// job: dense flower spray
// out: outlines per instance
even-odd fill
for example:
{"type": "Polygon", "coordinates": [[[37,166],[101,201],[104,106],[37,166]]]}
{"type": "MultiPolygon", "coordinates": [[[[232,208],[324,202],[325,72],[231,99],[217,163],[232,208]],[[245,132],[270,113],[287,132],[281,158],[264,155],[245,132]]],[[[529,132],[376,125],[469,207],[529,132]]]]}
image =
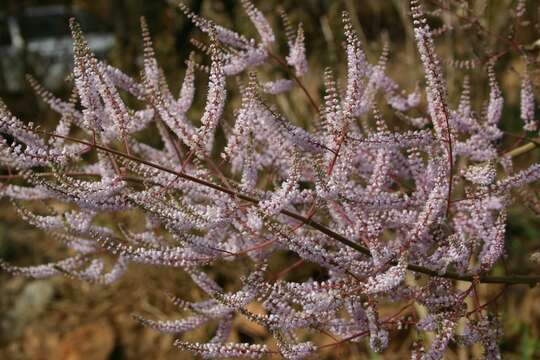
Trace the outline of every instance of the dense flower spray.
{"type": "MultiPolygon", "coordinates": [[[[171,300],[182,310],[192,314],[179,320],[161,321],[135,316],[144,325],[165,333],[181,334],[213,320],[219,323],[215,335],[206,344],[176,340],[175,346],[206,358],[235,357],[259,358],[276,353],[288,359],[303,359],[327,346],[300,339],[299,331],[324,332],[352,343],[368,336],[371,350],[381,352],[390,344],[393,330],[406,326],[437,334],[430,346],[413,345],[413,359],[441,359],[450,341],[462,344],[482,343],[487,359],[500,358],[497,342],[501,334],[497,319],[483,313],[470,318],[465,302],[478,282],[539,283],[539,276],[493,278],[488,272],[505,253],[506,218],[513,191],[540,179],[539,163],[516,172],[511,165],[515,151],[500,156],[502,97],[492,63],[488,63],[489,97],[483,110],[472,111],[468,79],[456,109],[448,101],[445,77],[434,44],[434,36],[418,0],[410,1],[414,34],[426,80],[427,111],[423,111],[420,87],[408,93],[385,73],[388,51],[386,47],[375,64],[369,62],[348,13],[343,14],[347,76],[338,83],[331,69],[324,70],[325,95],[320,108],[306,92],[321,122],[313,132],[298,126],[271,103],[271,96],[302,86],[309,69],[302,23],[295,31],[284,13],[289,53],[282,58],[271,52],[276,39],[270,24],[250,0],[241,1],[260,38],[248,38],[191,12],[184,4],[180,6],[192,22],[208,35],[208,43],[198,46],[210,56],[210,67],[201,66],[190,56],[180,94],[172,94],[155,57],[148,25],[141,19],[144,48],[142,78],[138,80],[98,60],[92,53],[76,20],[70,21],[74,40],[74,69],[75,101],[63,101],[41,87],[33,78],[28,81],[60,118],[57,128],[47,131],[17,119],[0,103],[0,162],[9,173],[6,179],[23,179],[21,186],[4,181],[0,195],[10,198],[24,220],[56,237],[76,254],[58,262],[22,268],[0,260],[0,267],[13,274],[39,278],[63,274],[88,281],[108,284],[121,278],[132,262],[184,269],[208,299],[193,303],[171,295],[171,300]],[[324,269],[327,279],[296,283],[274,278],[266,269],[271,255],[281,251],[293,251],[302,261],[313,263],[324,269]],[[207,272],[215,263],[248,258],[247,274],[237,292],[226,292],[207,272]],[[234,316],[244,316],[267,329],[276,345],[228,342],[234,316]],[[93,221],[98,214],[137,209],[146,217],[145,231],[135,233],[120,224],[116,228],[100,226],[93,221]],[[187,116],[195,95],[195,77],[198,70],[208,73],[208,93],[199,126],[187,116]],[[224,125],[228,81],[238,75],[242,97],[233,124],[224,125]],[[406,311],[382,318],[378,303],[388,300],[397,303],[422,305],[428,312],[422,320],[408,315],[406,311]],[[23,201],[52,199],[73,205],[64,213],[36,214],[24,207],[23,201]],[[288,77],[260,83],[255,72],[258,66],[275,61],[289,69],[288,77]],[[132,135],[149,126],[156,126],[164,146],[160,149],[142,143],[132,135]],[[392,131],[381,113],[382,105],[404,121],[404,131],[392,131]],[[226,134],[226,145],[222,150],[215,145],[215,133],[220,126],[226,134]],[[129,107],[119,92],[126,92],[142,105],[138,111],[129,107]],[[472,282],[468,290],[458,290],[452,279],[472,282]],[[251,313],[246,305],[256,302],[262,305],[263,313],[251,313]],[[412,108],[427,114],[424,119],[406,115],[412,108]],[[264,176],[271,172],[274,184],[262,185],[264,176]],[[426,281],[416,281],[407,274],[427,275],[426,281]],[[95,161],[82,160],[88,152],[96,153],[95,161]],[[461,319],[467,324],[460,334],[456,328],[461,319]],[[453,192],[457,185],[464,197],[459,199],[453,192]],[[75,128],[80,136],[70,137],[75,128]],[[216,152],[221,152],[218,166],[216,152]]],[[[528,71],[522,75],[521,116],[525,130],[536,131],[534,92],[528,71]]]]}

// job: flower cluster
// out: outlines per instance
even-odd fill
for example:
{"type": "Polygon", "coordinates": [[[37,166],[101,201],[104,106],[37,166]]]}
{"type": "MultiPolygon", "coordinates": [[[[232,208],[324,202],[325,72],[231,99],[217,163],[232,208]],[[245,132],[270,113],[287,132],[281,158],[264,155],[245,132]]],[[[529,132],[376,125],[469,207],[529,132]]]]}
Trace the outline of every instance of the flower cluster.
{"type": "MultiPolygon", "coordinates": [[[[301,83],[307,73],[306,36],[300,23],[295,31],[284,13],[289,53],[282,58],[271,51],[277,39],[269,22],[249,0],[242,3],[260,38],[251,39],[191,12],[184,4],[180,7],[200,30],[208,35],[208,44],[197,44],[210,58],[210,66],[199,64],[191,55],[179,95],[172,94],[154,53],[147,23],[141,19],[144,48],[144,64],[140,80],[98,60],[92,53],[77,22],[71,21],[74,44],[74,85],[78,100],[62,101],[30,78],[30,83],[47,104],[61,116],[57,128],[48,131],[15,118],[4,105],[0,105],[0,162],[9,174],[0,189],[0,196],[10,198],[24,220],[61,240],[76,255],[54,263],[22,268],[0,260],[0,267],[13,274],[38,278],[61,274],[93,282],[110,283],[122,277],[131,262],[184,269],[208,298],[194,303],[170,296],[179,309],[192,314],[180,320],[161,321],[135,316],[140,323],[161,332],[179,335],[214,320],[219,323],[214,337],[204,344],[177,340],[175,346],[206,358],[231,357],[259,358],[276,352],[289,359],[305,359],[326,346],[303,339],[304,330],[322,332],[352,342],[368,337],[372,351],[384,351],[395,332],[405,326],[436,333],[431,345],[414,344],[413,358],[442,359],[449,342],[483,344],[488,359],[500,358],[496,340],[501,336],[497,320],[482,313],[474,320],[466,315],[466,301],[477,281],[495,281],[487,274],[505,253],[506,215],[513,191],[540,179],[539,164],[514,172],[511,154],[500,156],[502,93],[497,84],[493,61],[488,66],[489,98],[484,108],[473,111],[468,79],[455,109],[447,97],[447,86],[431,30],[418,0],[411,0],[412,24],[426,80],[427,110],[423,110],[420,86],[407,92],[385,73],[389,48],[385,47],[376,63],[370,63],[348,13],[343,14],[347,73],[341,89],[330,68],[324,71],[324,97],[320,108],[301,83]],[[311,263],[319,267],[326,278],[295,283],[268,273],[268,263],[274,253],[295,252],[300,264],[311,263]],[[314,107],[318,125],[306,130],[282,113],[269,96],[296,90],[305,92],[314,107]],[[267,329],[276,345],[228,342],[235,316],[243,316],[267,329]],[[240,290],[228,293],[211,276],[212,266],[241,259],[247,271],[240,290]],[[94,221],[99,214],[137,209],[146,220],[142,230],[103,226],[94,221]],[[194,99],[197,71],[208,72],[208,92],[202,117],[193,122],[188,113],[194,99]],[[70,204],[67,211],[39,215],[25,208],[24,201],[60,201],[70,204]],[[258,80],[260,65],[274,62],[288,70],[288,77],[264,83],[258,80]],[[231,80],[240,89],[241,103],[234,113],[234,124],[224,116],[231,80]],[[150,126],[157,128],[164,147],[158,149],[136,139],[135,133],[150,126]],[[380,302],[406,303],[404,310],[386,318],[379,315],[380,302]],[[428,312],[423,318],[409,317],[412,303],[421,304],[428,312]],[[386,114],[396,114],[403,130],[392,130],[386,114]],[[460,291],[450,279],[472,281],[470,289],[460,291]],[[218,128],[226,134],[225,148],[214,141],[218,128]],[[120,93],[125,92],[139,103],[138,109],[131,108],[120,93]],[[264,311],[253,314],[246,306],[258,302],[264,311]],[[411,272],[428,275],[426,282],[407,275],[411,272]],[[458,333],[457,324],[463,318],[467,324],[464,333],[458,333]]],[[[521,114],[525,130],[535,131],[533,86],[527,72],[523,76],[521,114]]],[[[526,277],[521,280],[535,285],[538,277],[526,277]]]]}

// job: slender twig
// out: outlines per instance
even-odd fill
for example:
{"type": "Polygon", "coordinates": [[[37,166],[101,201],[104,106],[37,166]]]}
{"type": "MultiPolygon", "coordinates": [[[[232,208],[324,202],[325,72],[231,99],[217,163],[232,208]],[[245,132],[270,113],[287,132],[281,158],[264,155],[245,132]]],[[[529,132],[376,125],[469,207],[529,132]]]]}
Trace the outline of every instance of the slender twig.
{"type": "MultiPolygon", "coordinates": [[[[443,105],[442,110],[444,117],[444,125],[446,128],[446,143],[448,155],[448,186],[447,197],[446,216],[448,218],[452,202],[451,200],[453,181],[453,169],[454,163],[453,157],[452,134],[449,119],[449,115],[448,111],[447,106],[443,105]]],[[[434,86],[433,90],[437,92],[440,99],[444,102],[444,95],[441,90],[438,86],[434,86]]],[[[432,58],[432,54],[428,50],[427,55],[431,64],[436,62],[434,58],[432,58]]],[[[434,121],[436,119],[431,119],[434,121]]]]}
{"type": "Polygon", "coordinates": [[[301,266],[305,263],[305,260],[304,259],[300,259],[294,263],[286,268],[282,270],[277,274],[275,275],[274,280],[275,281],[281,280],[283,277],[293,270],[301,266]]]}
{"type": "Polygon", "coordinates": [[[444,11],[450,15],[474,25],[477,29],[491,37],[496,38],[502,42],[506,42],[514,50],[519,54],[523,54],[521,47],[513,38],[509,38],[493,32],[488,29],[481,24],[477,18],[472,18],[468,16],[459,14],[448,7],[444,5],[440,2],[435,0],[426,0],[430,3],[444,11]]]}
{"type": "MultiPolygon", "coordinates": [[[[56,134],[36,129],[31,128],[27,130],[50,136],[86,145],[102,151],[122,157],[127,159],[177,176],[184,179],[213,189],[248,202],[255,204],[259,204],[259,199],[252,197],[194,176],[168,168],[166,167],[120,151],[80,139],[56,134]]],[[[408,270],[435,277],[441,277],[456,280],[472,282],[476,279],[482,283],[496,283],[512,285],[523,284],[533,286],[540,283],[540,275],[518,275],[500,276],[478,275],[466,275],[450,272],[441,273],[418,265],[410,264],[406,266],[408,270]]],[[[310,218],[305,217],[297,213],[283,209],[281,214],[302,222],[341,243],[367,256],[371,256],[369,249],[353,241],[310,218]]],[[[398,264],[395,261],[391,264],[398,264]]]]}
{"type": "MultiPolygon", "coordinates": [[[[369,334],[369,330],[365,330],[358,333],[354,334],[339,341],[328,344],[323,345],[318,348],[321,349],[333,347],[349,342],[349,341],[369,334]]],[[[413,302],[410,302],[400,309],[395,313],[392,315],[381,321],[381,324],[387,324],[393,322],[395,318],[396,318],[404,311],[409,307],[413,305],[413,302]]]]}
{"type": "Polygon", "coordinates": [[[269,56],[281,66],[285,69],[298,85],[305,94],[314,110],[315,110],[317,114],[320,114],[320,111],[319,107],[299,77],[291,70],[289,66],[285,61],[268,49],[267,48],[267,52],[269,56]]]}
{"type": "Polygon", "coordinates": [[[466,315],[469,316],[482,310],[491,304],[496,302],[505,292],[508,288],[508,285],[505,285],[499,293],[485,303],[481,305],[477,304],[475,308],[467,313],[466,315]]]}

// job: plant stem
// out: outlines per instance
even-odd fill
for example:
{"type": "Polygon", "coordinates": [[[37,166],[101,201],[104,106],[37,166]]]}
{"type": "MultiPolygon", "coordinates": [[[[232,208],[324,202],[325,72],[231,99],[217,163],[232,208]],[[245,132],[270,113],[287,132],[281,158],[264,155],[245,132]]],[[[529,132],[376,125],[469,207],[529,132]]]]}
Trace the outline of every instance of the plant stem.
{"type": "MultiPolygon", "coordinates": [[[[237,192],[233,190],[193,176],[166,167],[137,157],[133,155],[80,139],[47,132],[36,129],[29,129],[29,130],[46,135],[86,145],[105,152],[122,157],[135,162],[146,165],[165,172],[176,175],[178,177],[213,189],[230,195],[239,199],[255,204],[259,204],[259,199],[237,192]]],[[[478,275],[464,275],[452,272],[441,273],[419,265],[409,264],[406,268],[411,271],[435,277],[439,277],[463,281],[472,282],[478,279],[480,283],[494,283],[512,285],[522,284],[534,286],[540,282],[540,275],[518,275],[500,276],[478,275]]],[[[309,218],[294,212],[287,210],[282,210],[281,214],[285,215],[311,227],[317,230],[331,238],[367,256],[371,256],[369,249],[353,241],[323,225],[309,218]]],[[[525,144],[521,148],[527,147],[526,151],[519,152],[519,155],[529,150],[530,144],[525,144]]],[[[394,261],[390,263],[394,265],[398,263],[394,261]]],[[[532,148],[536,148],[535,143],[532,148]]]]}
{"type": "Polygon", "coordinates": [[[285,69],[298,85],[304,93],[309,101],[311,105],[317,114],[320,114],[320,110],[319,107],[305,86],[300,78],[291,70],[289,66],[285,61],[268,49],[267,50],[269,56],[281,66],[285,69]]]}

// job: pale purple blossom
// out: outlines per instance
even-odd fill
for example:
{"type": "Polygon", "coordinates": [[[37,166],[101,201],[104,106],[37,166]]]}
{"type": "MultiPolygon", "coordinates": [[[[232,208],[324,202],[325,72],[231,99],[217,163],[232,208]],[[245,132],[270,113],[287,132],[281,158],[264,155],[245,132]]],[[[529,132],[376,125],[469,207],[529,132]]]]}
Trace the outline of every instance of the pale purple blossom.
{"type": "MultiPolygon", "coordinates": [[[[493,61],[487,64],[484,103],[476,104],[470,80],[464,79],[460,98],[453,103],[436,49],[434,36],[418,0],[411,0],[412,26],[427,86],[408,90],[387,74],[388,46],[384,46],[378,60],[367,57],[349,14],[343,13],[345,69],[324,69],[324,97],[298,112],[278,107],[273,95],[288,97],[290,89],[302,90],[308,70],[308,45],[302,24],[294,30],[283,13],[289,54],[273,54],[277,39],[266,17],[248,0],[241,2],[259,37],[251,39],[193,13],[182,3],[180,7],[210,41],[200,41],[197,47],[210,57],[208,68],[193,53],[186,62],[186,71],[178,94],[171,91],[152,45],[148,24],[141,18],[144,52],[140,79],[95,59],[77,22],[70,21],[74,40],[74,98],[62,101],[30,77],[29,83],[48,106],[59,115],[59,123],[49,131],[18,119],[0,102],[0,163],[3,169],[0,196],[10,200],[23,220],[54,238],[72,254],[62,260],[40,265],[19,266],[0,259],[0,268],[12,274],[37,278],[64,275],[93,283],[110,284],[125,275],[131,263],[169,268],[187,273],[204,298],[190,302],[181,295],[169,295],[175,307],[187,314],[159,320],[136,315],[138,323],[167,334],[183,334],[210,323],[218,326],[205,342],[175,341],[174,346],[204,358],[264,358],[275,355],[290,359],[313,358],[321,348],[317,337],[308,338],[304,335],[324,332],[356,343],[368,338],[370,350],[381,353],[390,346],[391,336],[406,325],[435,335],[430,347],[416,340],[412,350],[413,359],[442,359],[450,343],[483,345],[487,357],[499,358],[499,324],[479,311],[476,321],[466,315],[469,293],[461,290],[448,278],[471,279],[475,275],[486,276],[506,254],[507,215],[515,193],[540,179],[540,165],[512,161],[522,147],[505,153],[501,145],[504,98],[493,61]],[[238,315],[266,329],[273,338],[273,345],[229,342],[238,315]],[[399,315],[387,317],[380,304],[390,303],[421,304],[428,313],[417,321],[399,315]],[[214,276],[216,268],[236,267],[245,273],[238,288],[223,286],[214,276]],[[193,110],[199,69],[208,80],[206,103],[199,119],[193,110]],[[103,224],[101,218],[117,212],[136,212],[141,225],[132,228],[123,223],[103,224]],[[320,269],[322,279],[287,280],[288,272],[307,263],[320,269]],[[298,261],[277,276],[269,272],[273,259],[285,252],[298,261]],[[273,65],[276,58],[289,76],[261,83],[258,74],[273,65]],[[136,132],[155,127],[158,147],[141,142],[136,132]],[[35,211],[26,202],[52,201],[66,205],[35,211]],[[411,272],[430,275],[418,282],[411,272]],[[257,313],[249,310],[254,303],[262,310],[257,313]],[[240,92],[240,102],[229,97],[240,92]],[[421,100],[425,89],[427,109],[421,100]]],[[[527,131],[536,129],[534,92],[528,71],[521,80],[521,118],[527,131]]],[[[261,75],[260,79],[276,79],[274,73],[261,75]]]]}

